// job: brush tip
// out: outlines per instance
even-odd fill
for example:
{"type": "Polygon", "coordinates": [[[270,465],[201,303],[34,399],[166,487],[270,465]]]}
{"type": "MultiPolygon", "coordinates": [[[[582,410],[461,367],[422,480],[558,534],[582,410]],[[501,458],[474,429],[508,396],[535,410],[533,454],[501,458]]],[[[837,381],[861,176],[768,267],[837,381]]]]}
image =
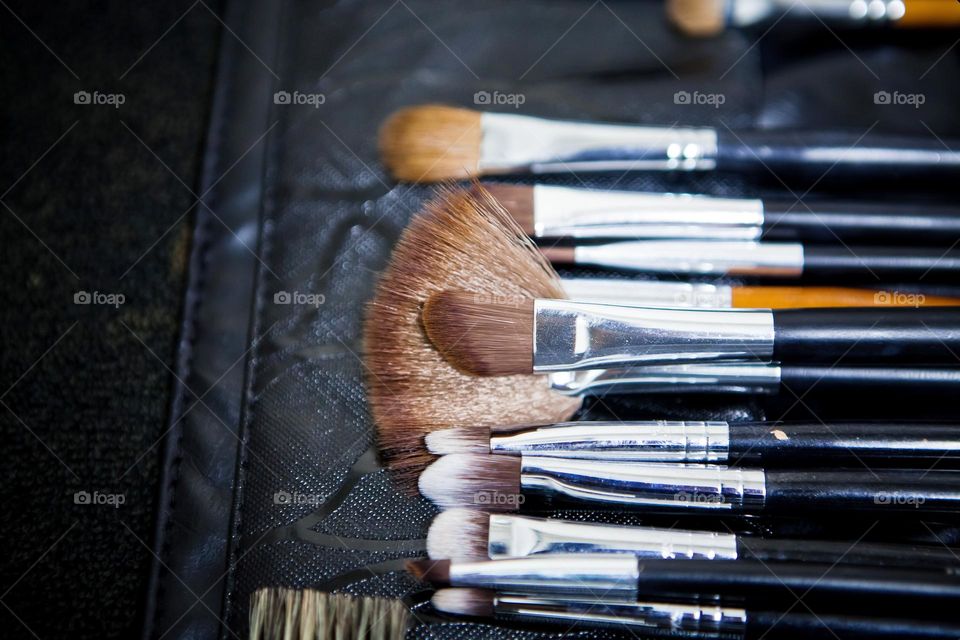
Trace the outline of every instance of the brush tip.
{"type": "Polygon", "coordinates": [[[530,186],[495,183],[483,183],[482,188],[484,188],[505,208],[527,235],[533,236],[536,232],[535,225],[534,188],[530,186]]]}
{"type": "Polygon", "coordinates": [[[444,585],[449,583],[451,562],[447,560],[412,559],[405,562],[405,569],[413,576],[419,580],[433,584],[437,584],[444,585]]]}
{"type": "Polygon", "coordinates": [[[495,593],[488,590],[469,588],[444,588],[436,591],[431,599],[431,603],[434,608],[441,612],[459,616],[482,617],[492,617],[494,613],[495,593]]]}
{"type": "Polygon", "coordinates": [[[437,515],[431,524],[427,537],[427,552],[429,557],[434,560],[446,559],[456,561],[472,561],[489,559],[488,545],[489,529],[489,513],[468,509],[450,509],[437,515]]]}
{"type": "Polygon", "coordinates": [[[501,376],[533,373],[533,332],[534,326],[533,299],[517,296],[500,296],[454,291],[443,291],[431,296],[424,305],[422,316],[425,331],[430,340],[447,361],[462,372],[482,376],[501,376]]]}
{"type": "Polygon", "coordinates": [[[681,31],[686,35],[694,37],[707,37],[714,36],[722,32],[726,25],[726,0],[667,0],[667,18],[681,31]]]}
{"type": "Polygon", "coordinates": [[[452,454],[440,458],[428,467],[420,476],[419,487],[422,494],[441,508],[448,509],[465,507],[490,511],[515,511],[522,501],[519,484],[521,460],[513,457],[469,454],[452,454]]]}
{"type": "Polygon", "coordinates": [[[433,455],[444,455],[456,453],[470,453],[485,454],[490,452],[489,445],[491,430],[488,426],[468,426],[464,425],[436,431],[430,433],[425,436],[426,449],[433,455]]]}
{"type": "Polygon", "coordinates": [[[399,110],[387,118],[381,126],[378,136],[380,154],[384,164],[393,176],[399,180],[414,182],[433,182],[456,179],[464,179],[478,174],[482,133],[480,112],[441,105],[423,105],[399,110]]]}
{"type": "Polygon", "coordinates": [[[552,264],[573,264],[576,262],[575,247],[555,246],[557,247],[541,247],[540,251],[552,264]]]}

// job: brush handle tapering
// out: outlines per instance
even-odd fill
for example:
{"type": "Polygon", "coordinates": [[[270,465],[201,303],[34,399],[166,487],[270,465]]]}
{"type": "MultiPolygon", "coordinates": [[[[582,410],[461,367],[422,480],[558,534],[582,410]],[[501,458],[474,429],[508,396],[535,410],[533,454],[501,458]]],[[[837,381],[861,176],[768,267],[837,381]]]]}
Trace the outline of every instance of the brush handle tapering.
{"type": "Polygon", "coordinates": [[[846,640],[956,640],[960,635],[960,625],[949,622],[904,618],[882,618],[836,614],[793,612],[785,614],[781,612],[747,612],[743,640],[805,640],[839,638],[846,640]]]}

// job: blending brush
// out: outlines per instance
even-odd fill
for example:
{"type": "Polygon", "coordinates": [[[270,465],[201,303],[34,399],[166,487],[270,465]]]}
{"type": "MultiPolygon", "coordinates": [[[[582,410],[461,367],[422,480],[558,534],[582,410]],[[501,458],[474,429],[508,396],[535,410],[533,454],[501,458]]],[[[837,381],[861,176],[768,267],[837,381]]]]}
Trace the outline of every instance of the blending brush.
{"type": "Polygon", "coordinates": [[[572,628],[625,630],[635,637],[678,638],[708,640],[809,640],[813,639],[834,640],[920,639],[929,640],[956,640],[960,635],[960,625],[941,621],[849,615],[819,612],[777,611],[761,611],[711,602],[630,601],[600,596],[528,595],[496,592],[492,590],[471,588],[443,588],[436,591],[431,601],[434,609],[447,614],[510,623],[559,626],[566,632],[572,628]]]}
{"type": "Polygon", "coordinates": [[[960,462],[960,424],[777,422],[671,421],[580,421],[559,424],[499,427],[465,425],[432,432],[424,438],[428,451],[436,455],[467,453],[620,461],[739,464],[761,464],[765,466],[849,466],[858,464],[905,468],[924,468],[936,463],[939,467],[956,468],[960,462]]]}
{"type": "Polygon", "coordinates": [[[618,239],[798,240],[828,243],[855,244],[864,242],[895,245],[932,244],[949,247],[960,238],[960,213],[955,209],[905,205],[829,202],[798,203],[765,199],[736,199],[687,194],[651,193],[574,188],[539,184],[534,186],[484,183],[484,187],[503,204],[528,235],[540,239],[570,238],[579,240],[618,239]]]}
{"type": "Polygon", "coordinates": [[[735,361],[776,362],[783,364],[957,364],[960,347],[960,308],[924,308],[752,309],[681,309],[598,304],[564,300],[491,300],[481,295],[459,291],[444,291],[431,296],[423,308],[423,322],[428,337],[449,362],[462,371],[480,376],[494,376],[627,367],[646,365],[735,361]]]}
{"type": "Polygon", "coordinates": [[[960,560],[953,549],[899,544],[858,543],[852,546],[846,541],[771,539],[738,536],[732,533],[603,524],[485,512],[469,509],[452,509],[440,513],[431,524],[427,538],[428,557],[433,560],[473,561],[565,553],[629,553],[641,558],[686,559],[748,559],[762,561],[793,561],[881,566],[936,567],[959,566],[960,560]]]}
{"type": "Polygon", "coordinates": [[[378,597],[359,597],[338,593],[334,594],[311,590],[299,590],[284,588],[262,588],[250,595],[250,640],[402,640],[406,635],[409,611],[401,600],[378,597]]]}
{"type": "Polygon", "coordinates": [[[418,481],[421,493],[441,508],[475,508],[488,511],[515,511],[528,502],[548,507],[629,509],[727,514],[856,512],[921,517],[933,513],[960,515],[960,472],[929,470],[871,470],[767,469],[688,464],[631,462],[553,458],[528,455],[515,456],[467,454],[453,454],[440,457],[423,471],[418,481]]]}
{"type": "Polygon", "coordinates": [[[400,110],[386,120],[379,131],[379,147],[384,164],[397,179],[416,182],[430,182],[493,174],[644,170],[723,170],[783,176],[794,174],[819,179],[828,176],[845,182],[902,178],[914,182],[960,176],[960,151],[960,142],[859,132],[745,130],[736,132],[706,127],[665,127],[552,120],[520,115],[482,112],[440,105],[425,105],[400,110]]]}
{"type": "Polygon", "coordinates": [[[667,15],[671,22],[685,34],[694,37],[707,37],[717,35],[729,27],[743,27],[785,21],[806,21],[816,24],[823,23],[833,28],[848,27],[887,26],[905,28],[960,27],[960,6],[951,0],[666,0],[667,15]]]}

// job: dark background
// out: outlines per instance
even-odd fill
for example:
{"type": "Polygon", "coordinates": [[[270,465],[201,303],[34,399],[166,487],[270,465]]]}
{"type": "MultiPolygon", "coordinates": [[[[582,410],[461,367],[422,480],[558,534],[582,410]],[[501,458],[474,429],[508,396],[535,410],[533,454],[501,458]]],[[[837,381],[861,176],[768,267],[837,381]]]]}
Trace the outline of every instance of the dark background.
{"type": "Polygon", "coordinates": [[[0,628],[4,637],[137,637],[153,533],[154,507],[161,439],[167,422],[173,365],[190,243],[191,222],[221,26],[219,2],[0,2],[0,68],[2,135],[0,158],[0,326],[3,356],[0,371],[0,504],[3,508],[0,543],[0,628]],[[121,307],[73,304],[76,291],[123,294],[121,307]],[[76,91],[124,95],[122,106],[74,104],[76,91]],[[122,506],[74,504],[75,491],[123,496],[122,506]]]}

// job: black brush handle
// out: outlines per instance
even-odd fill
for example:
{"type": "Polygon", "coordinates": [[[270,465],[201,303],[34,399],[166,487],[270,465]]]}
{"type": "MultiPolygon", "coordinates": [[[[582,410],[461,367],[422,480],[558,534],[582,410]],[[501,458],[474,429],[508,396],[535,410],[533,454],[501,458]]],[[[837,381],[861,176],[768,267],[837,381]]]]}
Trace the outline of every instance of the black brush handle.
{"type": "Polygon", "coordinates": [[[877,397],[953,399],[960,396],[960,368],[884,367],[861,367],[822,365],[795,365],[781,367],[781,395],[803,397],[809,393],[823,395],[862,394],[866,391],[877,397]]]}
{"type": "MultiPolygon", "coordinates": [[[[789,613],[775,612],[748,612],[744,637],[745,640],[856,640],[955,640],[960,637],[960,624],[950,622],[912,619],[908,618],[884,618],[801,612],[795,610],[789,613]]],[[[902,611],[906,616],[910,611],[902,611]]]]}
{"type": "Polygon", "coordinates": [[[775,339],[773,360],[793,364],[852,364],[863,363],[890,364],[911,363],[934,364],[960,364],[960,308],[907,308],[790,309],[773,311],[775,339]]]}
{"type": "Polygon", "coordinates": [[[960,550],[954,550],[943,547],[921,546],[901,544],[882,544],[861,542],[852,546],[849,541],[792,540],[737,537],[738,558],[766,562],[795,562],[837,564],[850,564],[864,566],[874,566],[928,568],[940,569],[951,566],[960,566],[960,550]]]}
{"type": "Polygon", "coordinates": [[[827,511],[868,512],[878,515],[895,516],[899,514],[909,514],[918,518],[930,513],[951,513],[960,516],[960,473],[949,471],[895,470],[858,470],[824,471],[816,470],[766,471],[766,496],[763,511],[774,513],[822,513],[827,511]]]}
{"type": "Polygon", "coordinates": [[[803,277],[819,279],[864,280],[873,282],[888,281],[925,281],[957,279],[960,274],[960,249],[853,246],[803,245],[803,277]]]}
{"type": "Polygon", "coordinates": [[[718,133],[717,169],[774,177],[798,177],[816,179],[871,181],[923,180],[940,179],[960,176],[960,154],[949,149],[960,149],[960,141],[942,141],[933,136],[907,136],[857,132],[755,130],[732,131],[720,129],[718,133]]]}
{"type": "Polygon", "coordinates": [[[810,242],[856,244],[864,242],[897,246],[919,244],[951,247],[960,237],[960,209],[944,207],[874,204],[839,202],[809,202],[764,200],[763,240],[772,241],[805,241],[810,242]]]}
{"type": "Polygon", "coordinates": [[[897,466],[901,468],[926,468],[936,462],[938,469],[957,468],[960,464],[960,424],[872,423],[741,423],[729,424],[729,454],[731,459],[739,464],[765,467],[814,465],[822,467],[851,466],[897,466]]]}

